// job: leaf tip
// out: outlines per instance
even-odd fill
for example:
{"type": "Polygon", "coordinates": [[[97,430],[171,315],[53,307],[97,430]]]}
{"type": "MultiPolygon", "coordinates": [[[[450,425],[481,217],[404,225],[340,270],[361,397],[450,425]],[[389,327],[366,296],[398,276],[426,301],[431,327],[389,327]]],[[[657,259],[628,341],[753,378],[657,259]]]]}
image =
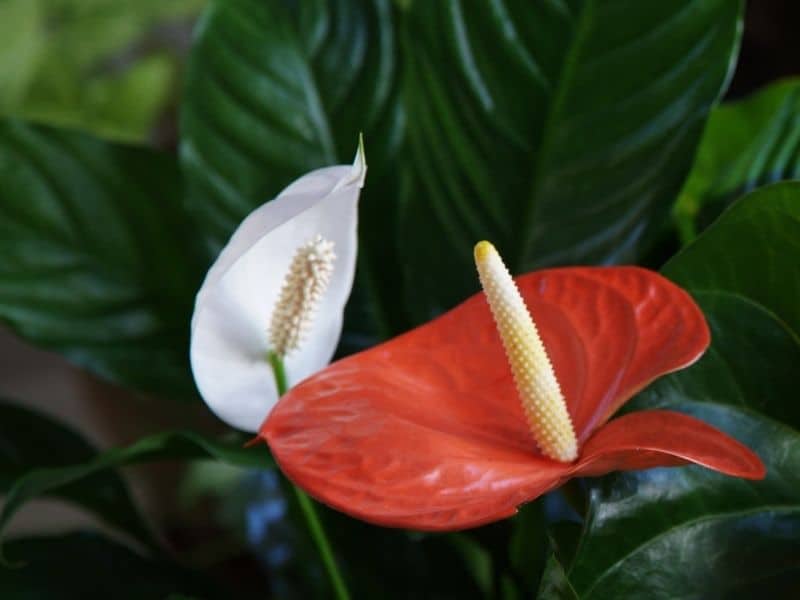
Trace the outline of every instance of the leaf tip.
{"type": "Polygon", "coordinates": [[[353,164],[353,181],[358,181],[358,188],[363,188],[367,170],[367,166],[364,145],[363,133],[359,132],[357,152],[356,153],[353,164]]]}

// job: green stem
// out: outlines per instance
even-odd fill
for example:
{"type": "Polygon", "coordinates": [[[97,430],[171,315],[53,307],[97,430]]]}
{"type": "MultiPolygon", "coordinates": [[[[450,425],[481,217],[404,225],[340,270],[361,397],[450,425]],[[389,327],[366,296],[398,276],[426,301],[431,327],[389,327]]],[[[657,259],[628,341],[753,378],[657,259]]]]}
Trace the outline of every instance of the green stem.
{"type": "MultiPolygon", "coordinates": [[[[308,529],[316,545],[336,597],[340,600],[349,600],[350,596],[335,559],[331,546],[317,512],[313,500],[298,487],[292,484],[299,505],[305,518],[308,529]]],[[[288,389],[285,368],[281,357],[273,352],[269,352],[268,359],[273,371],[279,396],[284,395],[288,389]]]]}
{"type": "Polygon", "coordinates": [[[298,487],[293,485],[298,502],[304,514],[310,532],[316,544],[336,596],[340,600],[349,600],[349,593],[339,570],[328,539],[317,513],[313,500],[298,487]]]}
{"type": "Polygon", "coordinates": [[[268,357],[269,362],[272,368],[279,397],[283,396],[288,389],[288,386],[285,369],[281,356],[273,352],[269,352],[268,357]]]}

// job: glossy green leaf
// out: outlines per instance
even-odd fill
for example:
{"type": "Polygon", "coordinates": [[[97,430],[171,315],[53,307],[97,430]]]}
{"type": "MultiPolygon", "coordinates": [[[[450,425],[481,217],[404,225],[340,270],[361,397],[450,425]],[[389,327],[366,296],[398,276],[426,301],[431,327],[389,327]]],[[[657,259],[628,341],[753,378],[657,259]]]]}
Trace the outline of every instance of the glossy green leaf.
{"type": "Polygon", "coordinates": [[[360,131],[364,135],[369,172],[361,203],[359,294],[370,294],[357,308],[350,309],[375,322],[384,335],[401,327],[400,306],[390,300],[398,284],[393,231],[402,179],[396,157],[402,135],[403,116],[399,109],[393,13],[390,0],[310,0],[299,3],[265,2],[257,0],[213,0],[200,23],[191,57],[182,114],[181,156],[188,183],[188,202],[215,251],[249,212],[271,198],[302,173],[324,166],[352,162],[360,131]],[[395,307],[395,315],[385,312],[388,306],[395,307]]]}
{"type": "Polygon", "coordinates": [[[156,394],[186,398],[195,397],[188,364],[188,320],[199,274],[191,255],[184,214],[180,207],[181,181],[171,158],[144,150],[109,144],[75,133],[28,125],[17,121],[0,121],[0,318],[20,336],[43,347],[63,353],[68,359],[113,382],[156,394]]]}
{"type": "Polygon", "coordinates": [[[676,205],[674,213],[685,242],[691,241],[701,231],[738,195],[761,185],[800,177],[800,79],[790,79],[769,86],[745,99],[723,104],[713,110],[708,120],[693,168],[676,205]]]}
{"type": "Polygon", "coordinates": [[[546,564],[540,587],[537,596],[538,600],[578,600],[579,597],[569,582],[562,566],[555,555],[551,555],[546,564]]]}
{"type": "Polygon", "coordinates": [[[792,371],[800,356],[800,344],[796,336],[768,311],[748,300],[726,292],[705,292],[696,294],[712,328],[712,346],[697,365],[659,380],[635,400],[631,409],[656,407],[687,412],[720,428],[753,448],[767,465],[768,475],[764,482],[750,482],[727,477],[696,467],[651,470],[611,476],[593,488],[586,530],[568,575],[580,598],[668,598],[690,596],[751,597],[756,590],[779,590],[797,574],[800,557],[800,439],[800,412],[794,401],[792,371]]]}
{"type": "Polygon", "coordinates": [[[18,600],[111,598],[122,600],[130,600],[178,598],[223,598],[230,597],[200,574],[174,564],[146,559],[118,543],[93,534],[75,533],[61,536],[27,538],[8,543],[8,551],[12,556],[25,562],[23,567],[3,570],[0,574],[0,597],[18,600]]]}
{"type": "Polygon", "coordinates": [[[514,516],[511,522],[513,528],[508,550],[510,561],[515,574],[522,584],[523,589],[528,591],[536,589],[547,559],[546,553],[547,543],[546,523],[543,508],[543,501],[539,500],[520,507],[518,514],[514,516]]]}
{"type": "Polygon", "coordinates": [[[357,130],[364,129],[370,170],[362,202],[360,283],[349,311],[350,323],[367,315],[384,335],[428,318],[464,298],[476,288],[471,261],[471,244],[482,238],[494,239],[516,272],[555,263],[630,261],[651,243],[687,173],[706,114],[724,87],[737,46],[741,2],[673,0],[654,9],[633,1],[609,4],[589,0],[564,3],[485,2],[467,5],[458,1],[397,3],[396,15],[387,0],[346,0],[282,4],[240,0],[216,0],[203,18],[192,57],[183,116],[182,160],[190,182],[190,204],[216,248],[250,209],[272,196],[302,171],[350,159],[357,130]]]}
{"type": "Polygon", "coordinates": [[[324,511],[326,526],[334,547],[341,557],[340,562],[354,598],[385,598],[390,599],[423,598],[475,598],[492,597],[485,592],[491,581],[489,559],[484,549],[468,535],[431,535],[376,527],[330,511],[324,511]],[[367,550],[372,548],[381,550],[372,552],[367,550]]]}
{"type": "Polygon", "coordinates": [[[672,409],[687,412],[722,429],[753,448],[768,466],[767,480],[756,483],[730,478],[695,467],[630,472],[607,478],[593,490],[586,531],[568,575],[580,598],[612,598],[741,597],[741,592],[756,584],[766,590],[772,585],[780,586],[789,572],[796,572],[800,558],[800,437],[795,430],[745,409],[710,403],[677,402],[668,406],[672,409]]]}
{"type": "Polygon", "coordinates": [[[437,241],[409,245],[408,271],[414,275],[413,295],[438,299],[433,310],[451,306],[478,287],[472,274],[471,246],[480,239],[492,239],[516,273],[547,265],[635,261],[659,233],[690,166],[707,114],[725,86],[738,43],[741,2],[726,0],[657,2],[576,0],[565,2],[502,1],[474,3],[453,1],[409,3],[404,49],[408,79],[404,85],[412,150],[424,192],[411,197],[405,237],[437,241]]]}
{"type": "Polygon", "coordinates": [[[721,291],[707,292],[692,292],[705,314],[712,332],[712,344],[698,363],[691,368],[658,380],[648,388],[645,395],[650,406],[682,400],[720,403],[751,409],[800,430],[800,404],[792,400],[796,395],[796,378],[792,365],[800,365],[800,338],[772,313],[760,305],[739,295],[721,291]]]}
{"type": "Polygon", "coordinates": [[[324,166],[353,161],[360,129],[364,131],[370,171],[369,187],[391,141],[370,136],[387,110],[395,72],[391,12],[387,2],[313,1],[295,4],[260,2],[256,0],[213,0],[200,23],[190,63],[182,120],[182,160],[188,178],[189,202],[212,241],[221,246],[248,212],[272,197],[300,174],[324,166]]]}
{"type": "MultiPolygon", "coordinates": [[[[155,434],[141,439],[131,445],[106,451],[85,462],[62,466],[35,469],[20,477],[8,491],[0,515],[0,533],[20,507],[33,498],[46,494],[55,494],[83,505],[82,498],[74,493],[79,484],[94,485],[91,478],[101,475],[106,476],[110,470],[128,465],[167,460],[214,459],[242,467],[264,468],[273,464],[266,446],[244,447],[244,439],[238,438],[232,441],[217,441],[191,431],[176,431],[155,434]]],[[[97,511],[99,516],[114,524],[114,509],[106,506],[109,510],[97,511]]],[[[97,509],[97,506],[85,506],[90,509],[97,509]]]]}
{"type": "Polygon", "coordinates": [[[492,588],[492,561],[488,551],[482,547],[474,539],[463,533],[453,533],[446,538],[455,554],[459,555],[465,566],[465,570],[469,573],[484,597],[490,597],[492,588]]]}
{"type": "MultiPolygon", "coordinates": [[[[91,460],[97,451],[77,433],[43,415],[39,414],[17,405],[0,402],[0,493],[7,494],[14,482],[23,476],[34,466],[55,469],[67,468],[71,465],[91,460]]],[[[103,517],[111,525],[125,532],[146,546],[153,546],[155,542],[151,530],[146,524],[132,500],[126,485],[116,472],[106,471],[88,481],[53,489],[51,495],[76,504],[103,517]]]]}
{"type": "Polygon", "coordinates": [[[782,589],[787,580],[797,576],[800,557],[800,433],[800,411],[793,400],[792,366],[800,359],[800,341],[775,316],[753,302],[726,292],[703,292],[696,295],[712,326],[712,346],[697,365],[659,380],[635,400],[631,409],[656,408],[685,411],[729,433],[755,450],[768,467],[767,480],[753,483],[723,476],[695,467],[643,471],[610,477],[593,489],[587,528],[568,576],[581,598],[676,597],[714,594],[718,597],[751,597],[754,590],[782,589]]]}
{"type": "Polygon", "coordinates": [[[663,271],[666,276],[692,291],[724,291],[738,294],[758,303],[781,319],[795,332],[800,332],[800,214],[800,182],[783,182],[757,190],[739,200],[698,238],[664,266],[663,271]]]}
{"type": "Polygon", "coordinates": [[[565,574],[580,598],[653,598],[700,597],[741,598],[770,596],[791,597],[800,571],[800,421],[793,374],[800,359],[800,340],[792,326],[797,314],[790,300],[797,297],[797,270],[800,263],[800,245],[795,233],[800,202],[800,184],[783,183],[758,190],[733,205],[705,232],[664,267],[665,273],[689,289],[704,310],[712,332],[712,346],[696,365],[658,380],[630,403],[630,410],[657,407],[689,413],[727,432],[756,451],[767,466],[767,478],[759,483],[727,477],[695,466],[624,473],[599,480],[592,487],[590,509],[579,546],[565,574]]]}

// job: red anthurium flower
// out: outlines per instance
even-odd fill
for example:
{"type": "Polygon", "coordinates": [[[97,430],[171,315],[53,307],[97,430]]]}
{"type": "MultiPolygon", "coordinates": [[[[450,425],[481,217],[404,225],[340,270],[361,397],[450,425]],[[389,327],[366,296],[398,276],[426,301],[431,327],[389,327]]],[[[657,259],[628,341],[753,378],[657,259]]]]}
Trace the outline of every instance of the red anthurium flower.
{"type": "Polygon", "coordinates": [[[317,499],[358,518],[382,525],[424,530],[453,530],[476,526],[514,515],[517,507],[577,476],[597,476],[613,471],[694,463],[729,475],[753,479],[762,479],[766,471],[758,457],[742,444],[697,419],[677,412],[650,409],[608,420],[621,405],[657,377],[695,363],[709,345],[709,331],[701,311],[686,292],[654,272],[634,267],[578,267],[538,271],[515,279],[524,304],[506,306],[506,284],[493,285],[481,272],[486,294],[478,294],[437,319],[388,342],[335,363],[296,386],[280,400],[259,431],[287,476],[317,499]],[[518,334],[516,309],[528,305],[545,349],[521,352],[534,363],[513,360],[527,334],[518,334]],[[537,392],[554,387],[567,411],[524,402],[524,385],[537,392]],[[513,365],[510,369],[503,342],[513,365]]]}

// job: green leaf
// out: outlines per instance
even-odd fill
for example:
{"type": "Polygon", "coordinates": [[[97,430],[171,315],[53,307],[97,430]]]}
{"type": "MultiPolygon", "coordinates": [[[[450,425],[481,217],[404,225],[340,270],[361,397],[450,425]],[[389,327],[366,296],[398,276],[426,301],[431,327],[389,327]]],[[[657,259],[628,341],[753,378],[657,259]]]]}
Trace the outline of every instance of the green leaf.
{"type": "Polygon", "coordinates": [[[538,600],[578,600],[579,597],[569,582],[562,566],[555,555],[551,555],[546,564],[540,587],[537,596],[538,600]]]}
{"type": "Polygon", "coordinates": [[[393,231],[401,186],[396,161],[403,123],[395,91],[397,74],[392,8],[389,0],[309,0],[301,3],[263,2],[256,0],[213,0],[198,28],[188,71],[185,101],[182,107],[181,157],[188,184],[188,202],[215,251],[224,243],[241,220],[256,207],[270,199],[299,175],[319,167],[352,162],[359,133],[363,131],[370,170],[361,201],[359,284],[371,295],[357,309],[376,323],[383,335],[403,327],[400,305],[390,300],[398,283],[393,231]],[[394,315],[385,312],[390,305],[396,309],[394,315]]]}
{"type": "MultiPolygon", "coordinates": [[[[106,451],[85,462],[66,466],[34,469],[18,479],[8,491],[0,516],[0,531],[1,533],[15,513],[29,500],[45,494],[54,494],[82,504],[82,497],[75,494],[78,484],[93,485],[85,479],[101,474],[105,476],[109,470],[128,465],[167,460],[214,459],[242,467],[263,468],[273,465],[270,454],[264,445],[248,448],[244,448],[242,438],[227,442],[210,439],[193,431],[174,431],[155,434],[141,439],[129,446],[106,451]]],[[[104,511],[97,514],[115,525],[113,511],[104,511]]],[[[98,507],[85,506],[90,509],[98,507]]]]}
{"type": "Polygon", "coordinates": [[[454,551],[461,559],[465,565],[465,569],[472,577],[484,597],[491,597],[492,585],[492,560],[488,551],[466,534],[460,533],[453,533],[446,538],[454,551]]]}
{"type": "Polygon", "coordinates": [[[393,333],[448,308],[476,289],[471,258],[471,245],[485,237],[497,242],[515,272],[555,263],[631,261],[653,241],[689,168],[706,115],[725,85],[738,42],[741,2],[675,0],[654,9],[633,1],[609,4],[589,0],[566,3],[481,2],[466,9],[459,1],[399,3],[394,12],[388,0],[339,0],[335,2],[263,3],[252,0],[214,1],[201,22],[191,60],[183,118],[182,160],[190,186],[189,202],[216,249],[251,209],[268,199],[299,174],[320,166],[350,160],[358,129],[364,130],[371,167],[361,205],[360,271],[347,330],[358,320],[371,319],[376,326],[361,333],[393,333]]]}
{"type": "Polygon", "coordinates": [[[543,512],[543,501],[538,501],[521,506],[517,515],[511,520],[513,529],[508,550],[511,565],[518,578],[522,581],[524,590],[531,591],[535,589],[545,567],[547,540],[546,524],[543,512]]]}
{"type": "Polygon", "coordinates": [[[697,365],[659,380],[633,402],[633,409],[659,408],[689,413],[729,433],[756,451],[767,466],[768,476],[764,482],[750,482],[727,477],[696,467],[651,470],[609,477],[593,489],[587,527],[568,577],[583,598],[681,597],[686,596],[751,597],[754,590],[784,589],[786,581],[796,580],[800,558],[800,444],[800,411],[794,401],[793,365],[800,359],[800,341],[784,324],[758,304],[727,292],[695,292],[712,328],[712,346],[697,365]]]}
{"type": "Polygon", "coordinates": [[[180,29],[190,27],[188,20],[198,14],[205,0],[138,0],[134,2],[113,0],[4,0],[0,4],[0,109],[3,114],[52,125],[83,129],[110,139],[142,142],[148,138],[155,123],[173,101],[183,53],[180,29]]]}
{"type": "Polygon", "coordinates": [[[331,511],[322,511],[333,546],[341,557],[341,566],[355,598],[387,598],[394,599],[419,598],[486,598],[485,592],[488,582],[489,556],[469,535],[459,535],[454,539],[449,535],[424,534],[376,527],[331,511]],[[381,551],[364,551],[373,548],[381,551]]]}
{"type": "Polygon", "coordinates": [[[739,295],[721,291],[707,292],[691,291],[708,319],[712,337],[712,344],[697,365],[658,380],[647,389],[648,406],[668,405],[678,400],[720,403],[751,409],[800,430],[800,403],[791,400],[796,396],[796,378],[792,365],[800,364],[800,338],[773,314],[760,305],[739,295]]]}
{"type": "MultiPolygon", "coordinates": [[[[8,493],[14,481],[22,477],[33,465],[53,469],[66,468],[70,465],[91,460],[97,451],[78,434],[45,416],[6,402],[0,402],[0,494],[8,493]]],[[[152,533],[134,504],[126,485],[116,472],[106,471],[88,481],[53,489],[51,495],[75,503],[96,514],[101,515],[111,525],[125,532],[146,546],[151,547],[155,544],[152,533]]]]}
{"type": "Polygon", "coordinates": [[[723,104],[713,110],[708,120],[693,168],[675,207],[674,214],[685,242],[689,242],[701,231],[739,194],[765,184],[800,177],[800,79],[791,79],[771,85],[743,100],[723,104]]]}
{"type": "Polygon", "coordinates": [[[712,346],[696,365],[658,380],[635,399],[629,408],[660,408],[688,413],[724,431],[753,449],[767,466],[767,479],[755,483],[694,467],[629,472],[601,479],[593,485],[585,529],[567,575],[579,598],[761,597],[795,588],[800,569],[800,414],[792,375],[800,358],[800,340],[792,326],[799,321],[791,300],[796,298],[800,248],[795,231],[800,203],[800,184],[783,183],[758,190],[737,202],[705,232],[664,267],[665,273],[689,289],[704,310],[712,332],[712,346]]]}
{"type": "Polygon", "coordinates": [[[0,319],[28,341],[65,354],[68,359],[111,381],[147,392],[184,398],[196,397],[188,366],[188,321],[199,276],[180,204],[180,178],[169,156],[102,142],[83,135],[6,120],[0,126],[0,319]]]}
{"type": "Polygon", "coordinates": [[[663,274],[692,291],[725,291],[740,295],[760,304],[786,323],[795,333],[800,332],[800,218],[800,182],[783,182],[754,191],[734,204],[697,239],[664,266],[663,274]]]}
{"type": "Polygon", "coordinates": [[[222,593],[213,582],[209,582],[200,574],[174,564],[145,559],[118,543],[93,534],[74,533],[68,535],[22,539],[9,543],[8,551],[27,563],[24,567],[4,570],[0,576],[0,597],[18,600],[36,600],[48,598],[73,599],[96,598],[112,598],[122,600],[140,600],[146,598],[166,598],[179,593],[185,598],[216,598],[231,597],[222,593]]]}
{"type": "Polygon", "coordinates": [[[4,0],[0,5],[0,112],[5,113],[18,105],[35,73],[40,57],[43,44],[43,33],[40,29],[41,7],[39,0],[4,0]]]}
{"type": "Polygon", "coordinates": [[[187,93],[182,112],[182,158],[188,181],[189,201],[211,240],[217,245],[224,243],[238,224],[253,209],[274,196],[301,173],[323,166],[353,161],[360,129],[364,129],[370,169],[370,188],[375,170],[392,141],[370,137],[387,107],[394,71],[392,20],[387,2],[311,1],[289,7],[288,3],[266,3],[253,0],[212,0],[198,29],[187,76],[187,93]]]}
{"type": "MultiPolygon", "coordinates": [[[[412,196],[404,237],[434,241],[411,245],[408,272],[415,277],[414,296],[437,298],[434,309],[448,308],[478,287],[472,272],[471,246],[480,239],[493,240],[515,273],[553,264],[634,262],[657,236],[689,169],[708,112],[725,87],[738,45],[742,2],[726,0],[657,2],[584,0],[533,3],[521,1],[468,3],[455,1],[410,3],[403,54],[408,64],[404,88],[412,150],[424,192],[412,196]]],[[[430,301],[416,318],[429,319],[430,301]]]]}
{"type": "Polygon", "coordinates": [[[755,450],[768,466],[767,480],[755,483],[725,476],[695,467],[630,472],[607,478],[592,490],[591,508],[581,545],[569,572],[569,579],[581,598],[656,598],[701,597],[713,594],[717,597],[742,597],[738,592],[756,583],[769,590],[770,584],[780,585],[786,575],[797,570],[800,557],[800,441],[797,431],[745,409],[710,403],[679,402],[667,405],[671,409],[689,413],[724,430],[755,450]]]}

